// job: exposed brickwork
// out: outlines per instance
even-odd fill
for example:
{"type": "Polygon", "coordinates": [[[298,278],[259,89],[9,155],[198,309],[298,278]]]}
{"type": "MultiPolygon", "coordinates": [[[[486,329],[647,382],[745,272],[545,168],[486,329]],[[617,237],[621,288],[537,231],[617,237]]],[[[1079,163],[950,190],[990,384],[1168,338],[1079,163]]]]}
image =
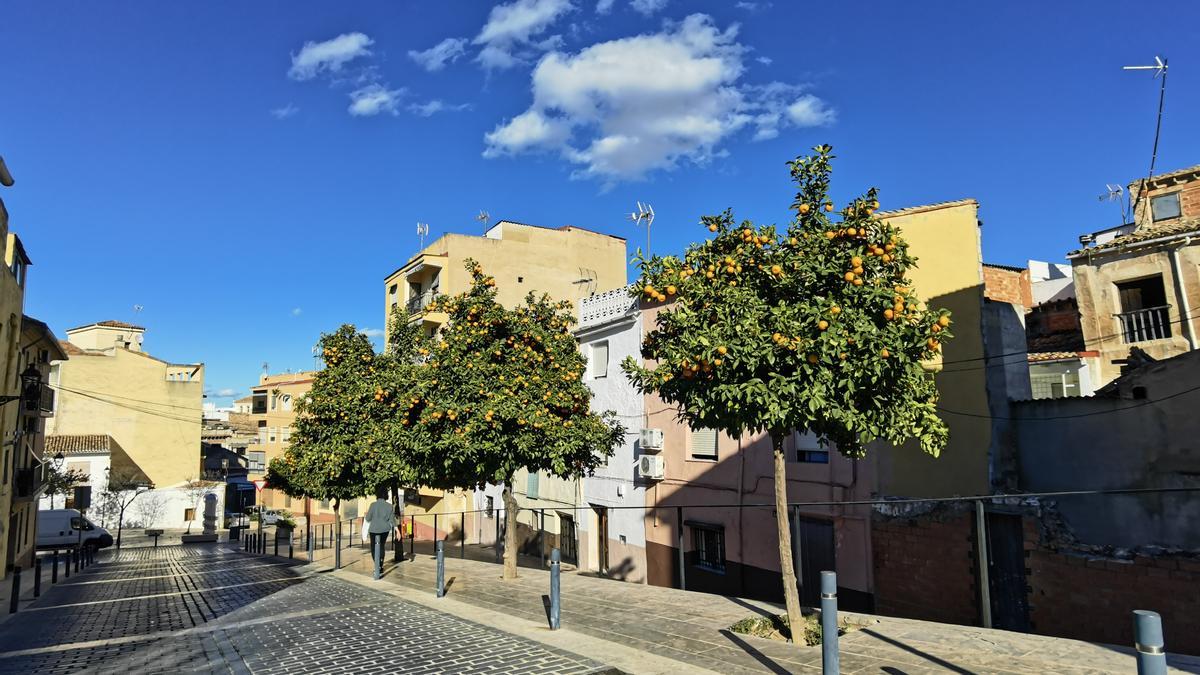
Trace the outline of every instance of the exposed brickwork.
{"type": "Polygon", "coordinates": [[[1035,549],[1028,553],[1031,617],[1035,633],[1125,645],[1133,644],[1131,612],[1136,609],[1147,609],[1159,612],[1162,616],[1166,644],[1169,651],[1200,655],[1200,616],[1195,609],[1200,586],[1200,560],[1178,557],[1137,557],[1131,561],[1113,561],[1035,549]]]}
{"type": "Polygon", "coordinates": [[[876,612],[886,615],[970,625],[978,624],[976,578],[974,564],[973,525],[970,513],[948,515],[941,519],[924,516],[912,519],[886,519],[877,517],[872,524],[876,612]]]}
{"type": "Polygon", "coordinates": [[[1020,305],[1028,310],[1033,304],[1032,289],[1028,270],[1017,271],[985,264],[983,268],[984,288],[985,297],[998,302],[1003,302],[1020,305]]]}

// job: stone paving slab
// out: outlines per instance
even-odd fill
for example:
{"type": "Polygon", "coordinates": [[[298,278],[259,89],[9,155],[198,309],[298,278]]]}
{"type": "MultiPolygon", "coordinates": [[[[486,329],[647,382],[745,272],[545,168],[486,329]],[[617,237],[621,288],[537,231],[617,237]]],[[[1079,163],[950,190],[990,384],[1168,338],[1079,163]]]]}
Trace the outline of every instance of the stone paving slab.
{"type": "MultiPolygon", "coordinates": [[[[737,635],[725,630],[731,623],[756,613],[782,613],[782,608],[767,603],[609,580],[580,573],[562,573],[563,625],[572,630],[676,659],[684,663],[729,673],[774,672],[812,672],[820,669],[820,649],[737,635]]],[[[869,615],[849,615],[867,627],[841,636],[842,670],[847,673],[1126,673],[1135,671],[1132,649],[1029,634],[869,615]]],[[[448,597],[534,622],[546,622],[545,596],[548,592],[548,572],[522,569],[520,580],[502,582],[500,566],[491,563],[447,557],[448,597]]],[[[433,594],[435,569],[433,557],[418,555],[415,560],[385,565],[385,582],[433,594]]],[[[1200,673],[1200,658],[1170,655],[1171,671],[1200,673]]],[[[360,554],[342,552],[346,571],[369,575],[369,562],[360,554]]],[[[332,558],[317,555],[316,566],[330,565],[332,558]]]]}

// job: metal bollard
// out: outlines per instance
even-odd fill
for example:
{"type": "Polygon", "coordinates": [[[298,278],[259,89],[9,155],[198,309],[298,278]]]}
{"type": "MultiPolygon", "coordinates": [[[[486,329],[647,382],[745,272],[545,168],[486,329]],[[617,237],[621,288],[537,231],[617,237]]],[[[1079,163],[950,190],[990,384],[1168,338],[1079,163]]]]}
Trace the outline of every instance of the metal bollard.
{"type": "Polygon", "coordinates": [[[435,512],[433,523],[433,538],[435,542],[438,541],[438,522],[439,516],[435,512]]]}
{"type": "Polygon", "coordinates": [[[349,523],[350,527],[349,539],[347,548],[352,548],[354,543],[354,520],[350,519],[349,523]]]}
{"type": "Polygon", "coordinates": [[[494,543],[496,562],[498,565],[502,560],[502,547],[500,521],[500,511],[496,510],[493,514],[495,521],[495,539],[494,543]]]}
{"type": "Polygon", "coordinates": [[[409,534],[410,546],[410,560],[415,560],[415,514],[410,517],[410,530],[409,534]]]}
{"type": "Polygon", "coordinates": [[[342,549],[341,544],[341,536],[340,531],[337,534],[336,543],[334,549],[335,565],[335,569],[340,569],[342,565],[341,564],[342,549]]]}
{"type": "Polygon", "coordinates": [[[444,567],[444,541],[437,541],[435,545],[436,549],[436,597],[440,598],[445,596],[444,576],[445,572],[444,567]]]}
{"type": "Polygon", "coordinates": [[[64,579],[70,578],[71,574],[72,557],[73,551],[70,549],[68,549],[66,555],[64,567],[64,579]]]}
{"type": "Polygon", "coordinates": [[[274,550],[273,555],[277,557],[279,556],[279,534],[280,533],[276,532],[274,538],[274,550]]]}
{"type": "Polygon", "coordinates": [[[560,628],[561,618],[560,578],[561,556],[560,550],[556,547],[551,551],[550,574],[550,630],[556,630],[560,628]]]}
{"type": "Polygon", "coordinates": [[[74,571],[78,574],[80,570],[81,559],[81,549],[76,548],[74,552],[74,571]]]}
{"type": "Polygon", "coordinates": [[[249,536],[247,535],[242,537],[243,543],[243,548],[244,552],[248,552],[249,550],[249,536]]]}
{"type": "Polygon", "coordinates": [[[314,561],[315,555],[313,538],[310,535],[307,541],[307,550],[308,560],[310,563],[314,561]]]}
{"type": "Polygon", "coordinates": [[[838,642],[837,603],[837,586],[836,573],[832,571],[822,571],[820,575],[822,643],[822,669],[823,675],[837,675],[840,671],[840,658],[838,642]]]}
{"type": "Polygon", "coordinates": [[[1133,615],[1135,644],[1138,675],[1166,675],[1167,669],[1165,646],[1160,615],[1156,612],[1145,610],[1134,610],[1133,615]]]}
{"type": "Polygon", "coordinates": [[[371,536],[372,546],[373,579],[378,580],[381,578],[382,557],[383,556],[382,543],[382,538],[371,536]]]}
{"type": "Polygon", "coordinates": [[[58,549],[54,549],[52,556],[52,584],[57,583],[58,579],[58,562],[59,554],[58,549]]]}
{"type": "Polygon", "coordinates": [[[20,592],[21,572],[21,567],[16,565],[13,569],[13,586],[10,601],[10,614],[18,612],[18,605],[20,592]]]}
{"type": "Polygon", "coordinates": [[[42,573],[42,558],[35,555],[34,564],[34,571],[35,575],[34,582],[34,598],[40,597],[42,573]]]}
{"type": "Polygon", "coordinates": [[[289,537],[288,548],[288,558],[293,560],[294,554],[294,542],[293,538],[289,537]]]}

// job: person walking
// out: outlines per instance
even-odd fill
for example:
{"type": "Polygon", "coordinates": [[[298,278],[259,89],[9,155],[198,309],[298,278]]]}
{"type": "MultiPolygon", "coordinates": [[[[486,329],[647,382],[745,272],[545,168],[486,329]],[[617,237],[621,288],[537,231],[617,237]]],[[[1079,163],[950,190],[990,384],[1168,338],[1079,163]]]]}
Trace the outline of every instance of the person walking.
{"type": "Polygon", "coordinates": [[[396,527],[396,521],[392,504],[386,500],[387,492],[386,487],[378,487],[376,491],[376,501],[371,504],[365,516],[366,528],[370,535],[371,551],[373,562],[375,581],[382,577],[382,564],[384,547],[388,536],[396,527]]]}

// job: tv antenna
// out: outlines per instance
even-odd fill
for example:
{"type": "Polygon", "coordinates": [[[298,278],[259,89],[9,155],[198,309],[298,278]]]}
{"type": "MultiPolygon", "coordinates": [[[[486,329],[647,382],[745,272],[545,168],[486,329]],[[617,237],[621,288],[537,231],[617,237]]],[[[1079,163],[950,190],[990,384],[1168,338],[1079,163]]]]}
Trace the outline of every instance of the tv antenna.
{"type": "Polygon", "coordinates": [[[424,241],[429,232],[429,225],[426,223],[417,222],[416,229],[419,239],[419,250],[423,250],[424,246],[424,241]]]}
{"type": "Polygon", "coordinates": [[[636,224],[641,224],[644,220],[647,228],[647,242],[645,255],[650,256],[651,228],[655,215],[653,208],[649,203],[644,204],[638,200],[637,205],[637,210],[629,214],[628,219],[636,224]]]}
{"type": "Polygon", "coordinates": [[[1098,197],[1099,201],[1119,202],[1121,213],[1121,225],[1125,224],[1127,220],[1126,204],[1124,200],[1124,190],[1120,184],[1106,184],[1106,192],[1098,197]]]}
{"type": "Polygon", "coordinates": [[[488,228],[488,223],[490,219],[490,216],[488,212],[484,210],[480,210],[479,215],[474,218],[482,223],[484,232],[486,233],[488,228]]]}
{"type": "Polygon", "coordinates": [[[135,318],[144,310],[144,306],[140,304],[136,304],[132,307],[135,318]]]}
{"type": "Polygon", "coordinates": [[[265,361],[264,361],[261,366],[262,368],[263,374],[268,374],[269,372],[269,363],[265,361]]]}
{"type": "Polygon", "coordinates": [[[581,292],[587,296],[595,295],[597,274],[596,270],[580,267],[579,270],[580,278],[573,283],[581,286],[581,292]]]}
{"type": "Polygon", "coordinates": [[[1124,66],[1122,70],[1153,70],[1155,79],[1161,76],[1159,101],[1152,154],[1148,176],[1142,187],[1138,192],[1137,199],[1133,205],[1133,216],[1137,218],[1137,208],[1144,194],[1149,189],[1149,181],[1153,177],[1162,122],[1168,66],[1167,59],[1156,55],[1155,64],[1140,66],[1124,66]]]}

